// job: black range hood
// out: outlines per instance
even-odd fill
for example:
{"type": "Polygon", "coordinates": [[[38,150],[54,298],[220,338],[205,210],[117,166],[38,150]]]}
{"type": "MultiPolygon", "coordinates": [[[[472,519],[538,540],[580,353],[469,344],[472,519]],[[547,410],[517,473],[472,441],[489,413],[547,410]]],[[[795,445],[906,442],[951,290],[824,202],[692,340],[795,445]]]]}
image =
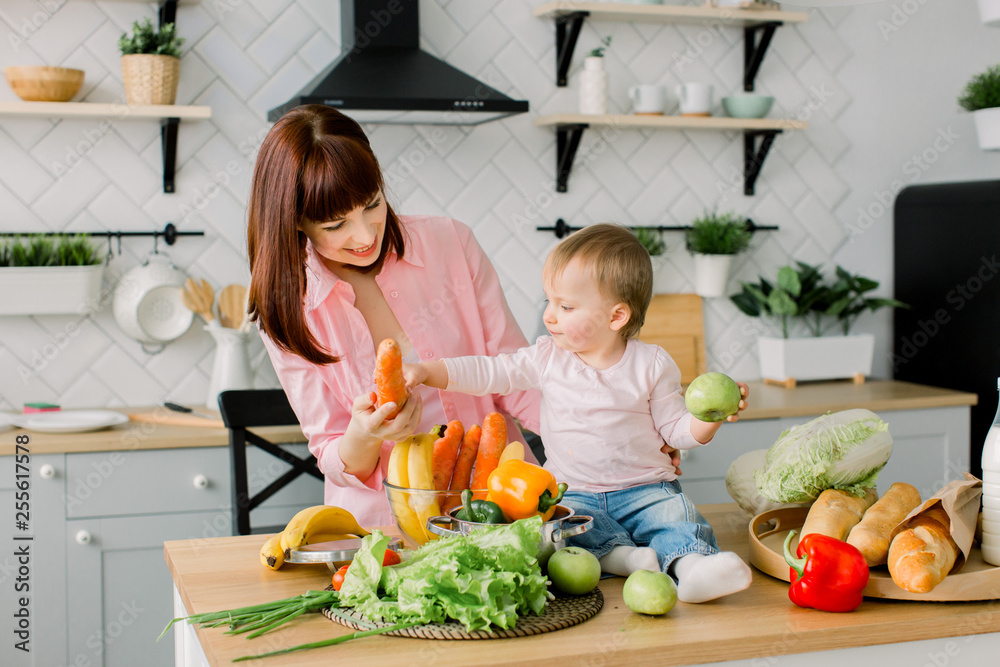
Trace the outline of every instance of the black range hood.
{"type": "Polygon", "coordinates": [[[417,0],[341,0],[342,55],[286,103],[269,111],[268,120],[274,122],[293,107],[308,104],[321,104],[334,107],[362,123],[473,125],[528,111],[528,102],[515,100],[427,53],[419,49],[419,9],[417,0]]]}

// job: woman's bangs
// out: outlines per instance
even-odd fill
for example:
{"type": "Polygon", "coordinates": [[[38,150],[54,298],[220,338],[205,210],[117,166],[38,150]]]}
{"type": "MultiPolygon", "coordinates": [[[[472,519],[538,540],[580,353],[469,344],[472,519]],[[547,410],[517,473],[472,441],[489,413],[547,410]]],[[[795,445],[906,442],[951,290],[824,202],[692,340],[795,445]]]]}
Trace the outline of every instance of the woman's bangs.
{"type": "Polygon", "coordinates": [[[351,211],[369,204],[382,187],[381,171],[377,162],[369,152],[354,142],[341,140],[336,142],[326,142],[315,147],[303,165],[300,212],[303,219],[315,222],[322,222],[342,218],[351,211]]]}

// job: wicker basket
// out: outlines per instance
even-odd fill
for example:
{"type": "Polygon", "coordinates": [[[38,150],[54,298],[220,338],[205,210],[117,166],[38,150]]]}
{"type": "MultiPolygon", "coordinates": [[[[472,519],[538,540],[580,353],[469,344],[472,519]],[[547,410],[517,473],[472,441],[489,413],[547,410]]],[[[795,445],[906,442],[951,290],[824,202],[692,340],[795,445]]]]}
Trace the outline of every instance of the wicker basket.
{"type": "Polygon", "coordinates": [[[158,104],[174,105],[178,85],[180,60],[172,56],[145,54],[122,55],[122,71],[127,103],[131,105],[158,104]]]}
{"type": "Polygon", "coordinates": [[[80,89],[84,81],[84,71],[77,69],[43,66],[9,66],[4,69],[4,74],[11,88],[24,101],[40,101],[63,102],[68,101],[74,97],[80,89]]]}

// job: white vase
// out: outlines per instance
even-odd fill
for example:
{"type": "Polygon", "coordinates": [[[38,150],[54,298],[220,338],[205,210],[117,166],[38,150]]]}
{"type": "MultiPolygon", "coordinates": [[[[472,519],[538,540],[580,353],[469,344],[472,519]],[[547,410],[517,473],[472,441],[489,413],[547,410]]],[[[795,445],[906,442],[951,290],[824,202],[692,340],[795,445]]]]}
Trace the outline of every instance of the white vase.
{"type": "Polygon", "coordinates": [[[589,115],[604,115],[608,113],[608,89],[607,74],[604,68],[604,58],[591,56],[584,59],[584,68],[579,77],[579,113],[589,115]]]}
{"type": "Polygon", "coordinates": [[[726,287],[728,280],[732,255],[712,255],[695,253],[694,257],[695,267],[695,292],[702,297],[722,297],[726,295],[726,287]]]}
{"type": "Polygon", "coordinates": [[[979,12],[982,23],[987,26],[996,27],[1000,27],[1000,0],[978,0],[979,12]]]}
{"type": "Polygon", "coordinates": [[[216,343],[216,352],[206,405],[209,409],[218,410],[218,394],[229,389],[253,389],[253,374],[250,364],[247,346],[250,334],[241,330],[213,325],[209,325],[204,328],[212,335],[216,343]]]}
{"type": "Polygon", "coordinates": [[[984,150],[991,150],[1000,149],[1000,106],[995,108],[981,109],[973,112],[973,117],[980,148],[984,150]]]}
{"type": "Polygon", "coordinates": [[[762,336],[758,338],[758,349],[761,375],[763,379],[775,380],[780,382],[856,378],[870,375],[872,366],[874,349],[874,336],[870,334],[843,336],[830,336],[786,339],[762,336]]]}

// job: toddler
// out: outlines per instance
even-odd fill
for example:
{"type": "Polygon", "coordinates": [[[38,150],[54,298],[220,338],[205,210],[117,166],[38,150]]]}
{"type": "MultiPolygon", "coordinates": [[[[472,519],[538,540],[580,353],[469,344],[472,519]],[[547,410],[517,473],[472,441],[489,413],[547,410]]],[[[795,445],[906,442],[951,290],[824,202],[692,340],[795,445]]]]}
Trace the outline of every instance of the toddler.
{"type": "MultiPolygon", "coordinates": [[[[617,224],[596,224],[575,232],[557,245],[547,259],[542,273],[547,303],[543,317],[549,336],[540,336],[534,345],[494,357],[472,356],[403,365],[408,387],[418,384],[477,395],[502,394],[536,387],[541,391],[541,437],[547,457],[545,467],[570,487],[562,503],[595,519],[591,529],[571,542],[596,554],[605,572],[625,576],[639,569],[667,571],[677,582],[679,600],[691,603],[708,601],[746,589],[751,583],[751,570],[737,554],[718,550],[713,530],[682,491],[667,448],[688,449],[708,444],[722,423],[701,422],[685,410],[678,366],[662,348],[636,340],[652,296],[652,270],[649,255],[630,230],[617,224]]],[[[740,383],[742,397],[748,397],[747,385],[740,383]]]]}

